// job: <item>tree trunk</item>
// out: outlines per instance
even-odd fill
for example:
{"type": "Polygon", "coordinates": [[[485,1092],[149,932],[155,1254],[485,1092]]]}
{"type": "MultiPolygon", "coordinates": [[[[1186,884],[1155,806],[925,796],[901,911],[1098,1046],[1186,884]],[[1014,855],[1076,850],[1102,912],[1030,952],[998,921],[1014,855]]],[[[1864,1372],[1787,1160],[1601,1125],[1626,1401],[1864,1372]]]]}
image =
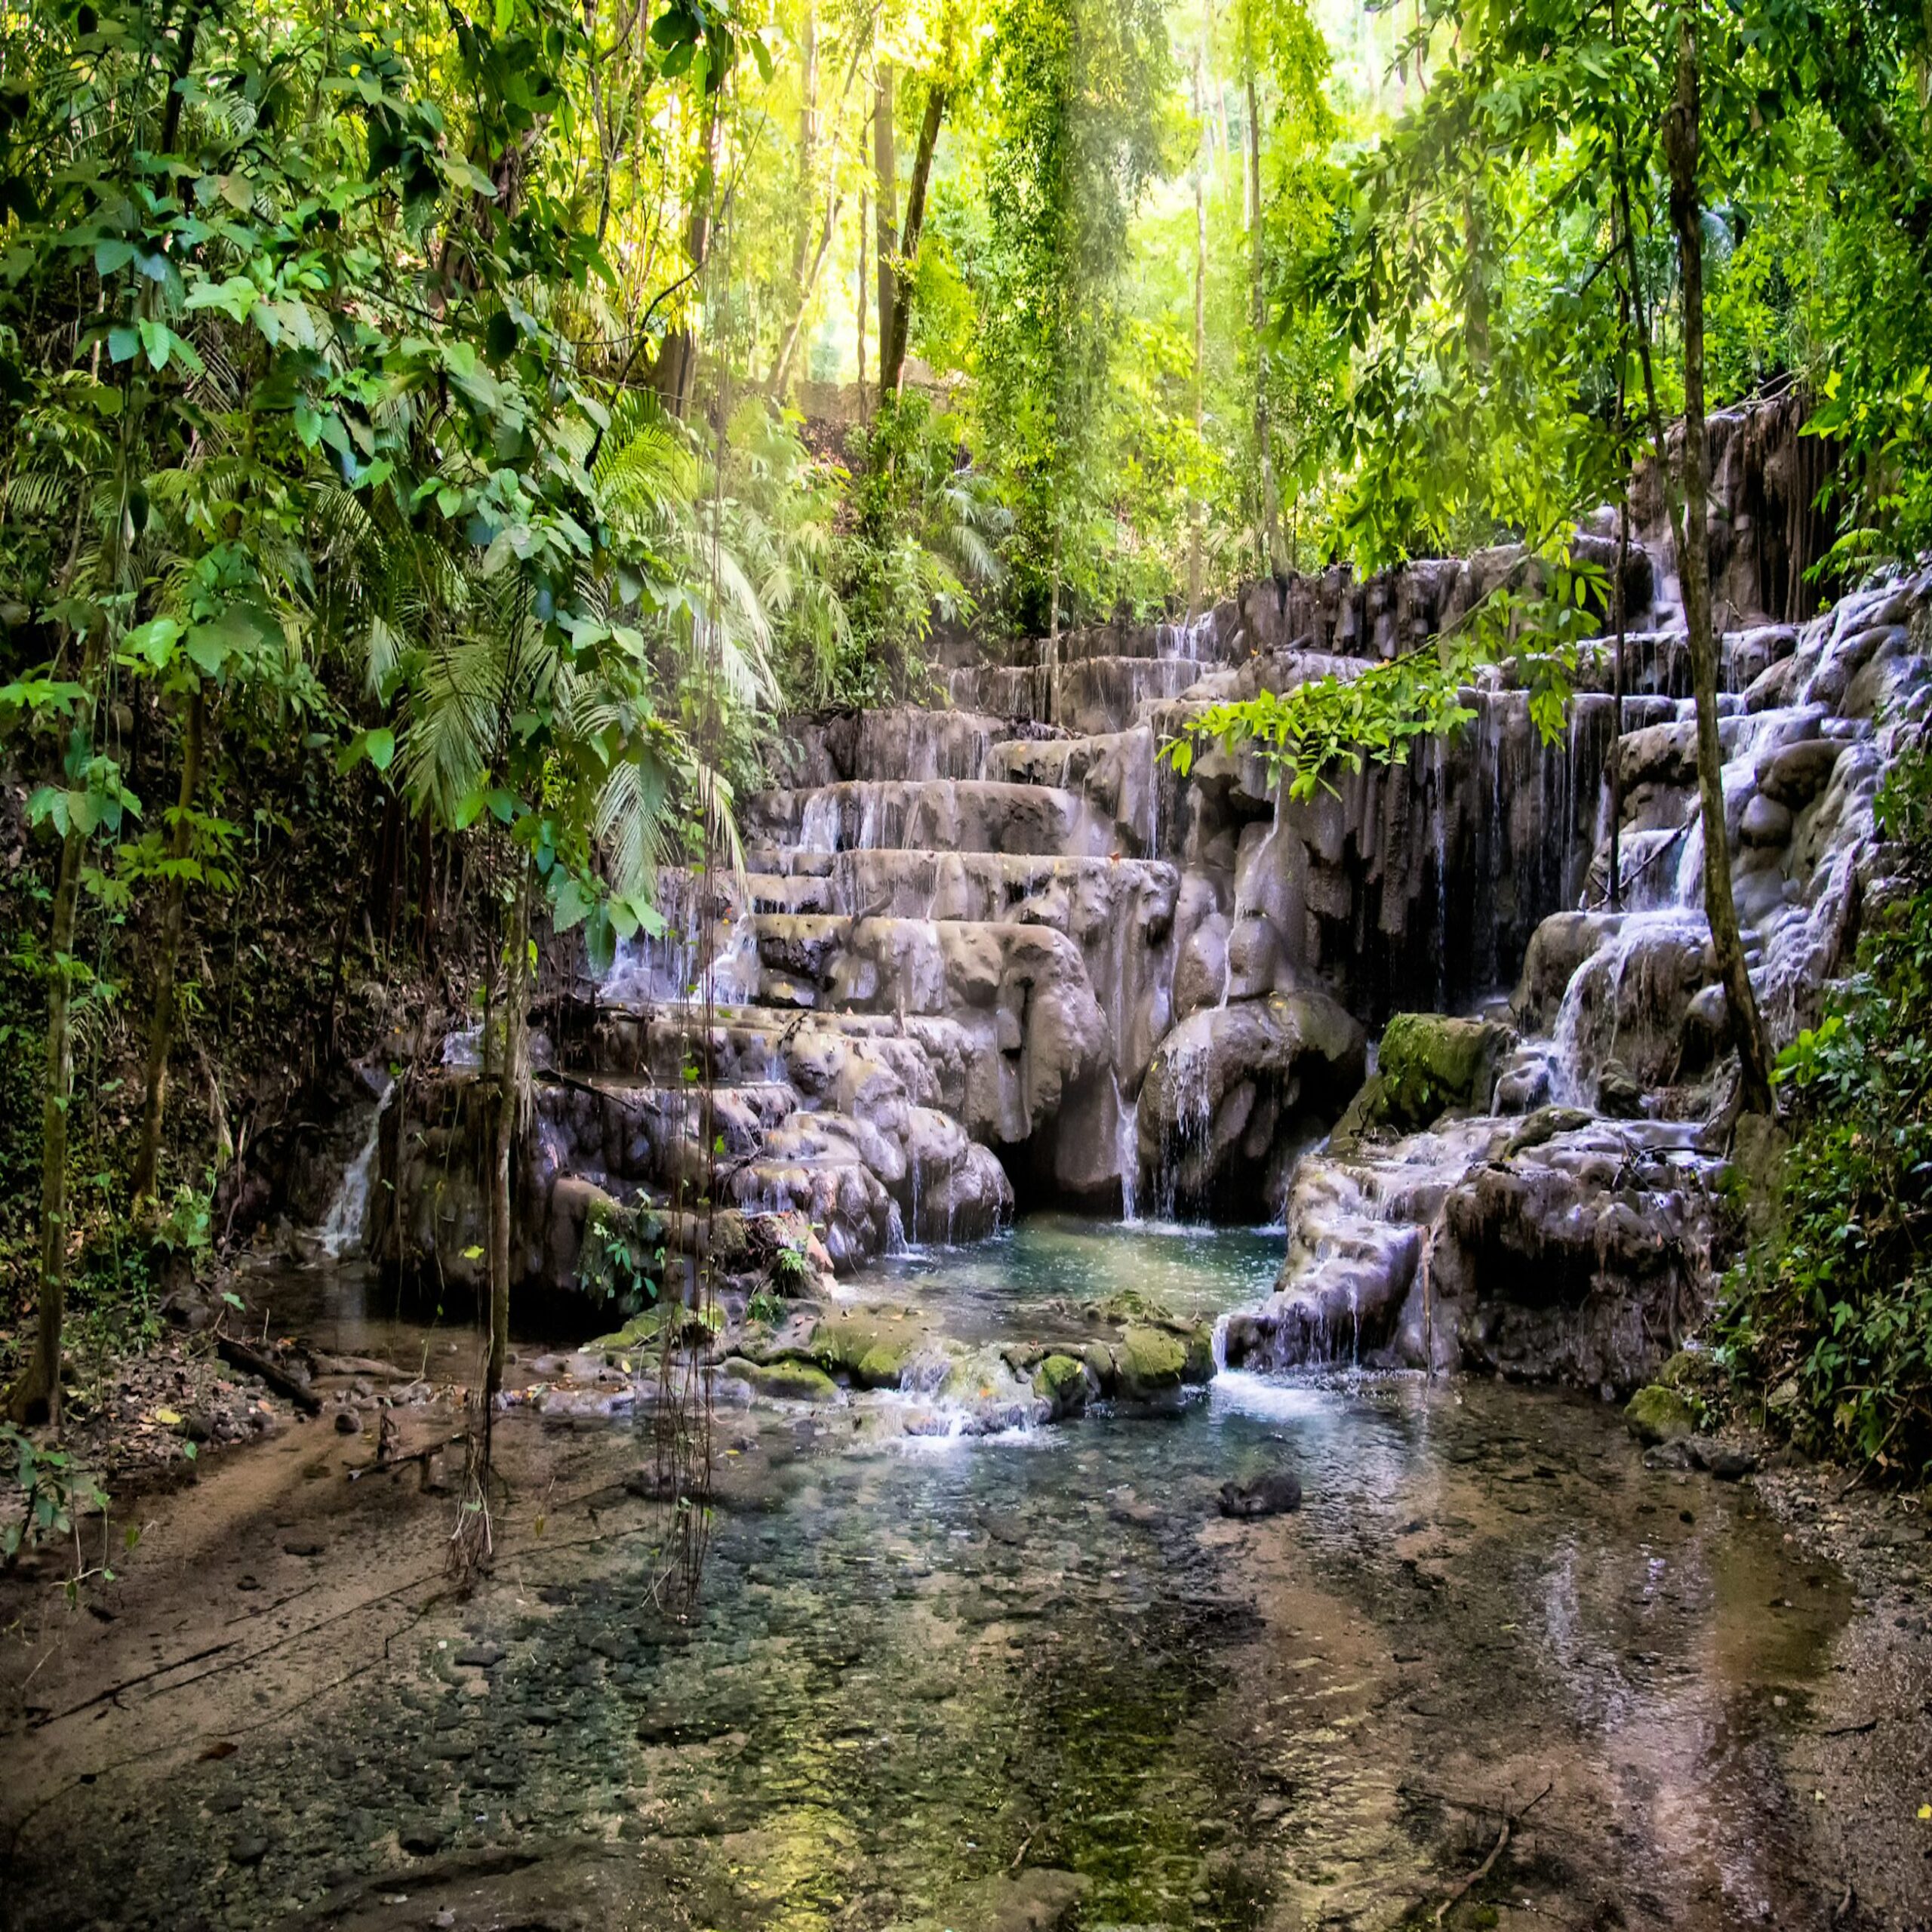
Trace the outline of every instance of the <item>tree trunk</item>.
{"type": "Polygon", "coordinates": [[[900,393],[909,338],[912,294],[911,277],[920,245],[930,175],[948,99],[946,90],[936,81],[929,88],[908,197],[905,220],[897,248],[898,264],[904,272],[896,275],[891,321],[881,343],[880,395],[881,405],[900,393]]]}
{"type": "Polygon", "coordinates": [[[866,190],[861,187],[859,212],[859,247],[857,294],[855,303],[857,381],[860,420],[862,425],[867,418],[866,358],[866,321],[869,298],[868,287],[869,201],[866,190]]]}
{"type": "Polygon", "coordinates": [[[796,200],[794,213],[792,278],[802,305],[806,291],[805,275],[817,146],[817,32],[816,0],[807,0],[801,54],[799,130],[798,137],[796,200]]]}
{"type": "Polygon", "coordinates": [[[67,1113],[72,1093],[72,1060],[69,1015],[71,992],[70,958],[75,932],[83,839],[78,829],[70,829],[63,838],[50,937],[52,963],[49,997],[43,1124],[40,1264],[36,1333],[32,1356],[8,1396],[8,1411],[15,1423],[60,1420],[61,1350],[67,1233],[67,1113]]]}
{"type": "MultiPolygon", "coordinates": [[[[705,125],[703,158],[693,184],[688,213],[686,250],[693,271],[701,271],[706,263],[711,235],[723,90],[712,96],[705,125]]],[[[652,383],[669,412],[682,419],[689,405],[697,357],[694,331],[690,319],[691,297],[686,296],[683,318],[666,334],[652,374],[652,383]]]]}
{"type": "Polygon", "coordinates": [[[1049,722],[1057,722],[1059,712],[1061,539],[1057,511],[1051,551],[1049,622],[1047,659],[1048,674],[1047,707],[1049,722]]]}
{"type": "Polygon", "coordinates": [[[198,685],[189,704],[184,725],[183,762],[176,815],[168,842],[170,872],[166,882],[146,1066],[142,1126],[132,1184],[133,1211],[136,1214],[156,1195],[168,1063],[174,1035],[176,981],[185,914],[186,884],[183,872],[192,848],[191,816],[201,781],[207,710],[205,688],[198,685]]]}
{"type": "Polygon", "coordinates": [[[1677,238],[1684,328],[1683,517],[1679,559],[1697,718],[1700,786],[1705,840],[1704,877],[1706,910],[1740,1064],[1742,1100],[1746,1112],[1767,1115],[1774,1113],[1769,1049],[1746,964],[1733,894],[1717,718],[1717,641],[1712,629],[1707,526],[1708,471],[1704,410],[1704,337],[1700,156],[1700,74],[1696,17],[1687,11],[1679,23],[1674,100],[1664,119],[1663,138],[1670,178],[1669,212],[1677,238]]]}
{"type": "Polygon", "coordinates": [[[485,1385],[486,1399],[493,1399],[502,1389],[508,1357],[513,1154],[521,1125],[527,1070],[525,1064],[528,1039],[530,884],[528,861],[518,858],[519,878],[512,908],[506,953],[494,1115],[489,1208],[488,1269],[490,1296],[490,1341],[485,1385]]]}
{"type": "Polygon", "coordinates": [[[1286,577],[1287,565],[1281,546],[1278,495],[1274,470],[1267,390],[1268,363],[1264,334],[1266,325],[1265,246],[1261,179],[1261,131],[1259,91],[1254,60],[1252,26],[1253,0],[1246,0],[1243,9],[1243,57],[1247,124],[1247,199],[1251,245],[1251,297],[1256,375],[1254,420],[1260,475],[1261,533],[1266,568],[1278,583],[1286,577]]]}
{"type": "Polygon", "coordinates": [[[894,116],[894,77],[891,63],[881,60],[877,70],[873,122],[875,177],[875,268],[877,287],[877,337],[882,375],[898,288],[894,256],[897,240],[897,164],[894,116]]]}
{"type": "MultiPolygon", "coordinates": [[[[1205,123],[1197,128],[1197,143],[1193,172],[1193,193],[1195,220],[1195,246],[1194,268],[1193,420],[1197,450],[1202,439],[1204,423],[1205,280],[1207,259],[1207,223],[1204,193],[1205,167],[1201,150],[1206,142],[1205,123]]],[[[1198,488],[1190,493],[1188,610],[1190,620],[1198,613],[1203,594],[1203,507],[1198,488]]],[[[1203,51],[1197,45],[1193,63],[1192,107],[1198,123],[1203,121],[1203,51]]]]}
{"type": "Polygon", "coordinates": [[[812,297],[829,252],[842,205],[842,196],[835,196],[828,204],[816,251],[800,286],[795,312],[779,352],[768,386],[775,399],[782,402],[789,379],[792,366],[810,309],[812,297]]]}
{"type": "MultiPolygon", "coordinates": [[[[1621,868],[1620,826],[1623,798],[1621,744],[1623,728],[1626,627],[1626,584],[1629,550],[1629,486],[1626,480],[1619,506],[1618,540],[1613,591],[1615,633],[1613,668],[1613,733],[1607,758],[1610,800],[1608,903],[1612,912],[1621,912],[1623,900],[1621,868]]],[[[1620,424],[1623,416],[1620,381],[1620,424]]]]}

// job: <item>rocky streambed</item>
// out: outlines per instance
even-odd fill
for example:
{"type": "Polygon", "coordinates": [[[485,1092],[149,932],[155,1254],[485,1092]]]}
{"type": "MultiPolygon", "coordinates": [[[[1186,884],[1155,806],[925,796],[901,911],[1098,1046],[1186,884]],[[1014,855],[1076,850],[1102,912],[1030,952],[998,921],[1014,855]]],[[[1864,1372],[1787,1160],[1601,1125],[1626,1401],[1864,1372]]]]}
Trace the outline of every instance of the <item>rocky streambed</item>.
{"type": "MultiPolygon", "coordinates": [[[[1448,1923],[1700,1927],[1906,1924],[1929,1903],[1913,1767],[1927,1762],[1918,1517],[1869,1515],[1847,1532],[1843,1504],[1780,1494],[1798,1472],[1727,1481],[1647,1455],[1605,1404],[1481,1382],[1231,1371],[1163,1406],[1098,1400],[1081,1426],[934,1437],[884,1426],[866,1392],[715,1407],[710,1549],[695,1613],[681,1620],[656,1598],[666,1527],[648,1423],[514,1409],[501,1422],[497,1563],[472,1596],[451,1592],[442,1559],[455,1505],[406,1470],[347,1479],[373,1457],[370,1440],[299,1423],[149,1509],[147,1534],[87,1614],[39,1622],[8,1660],[6,1922],[24,1927],[991,1927],[1390,1925],[1430,1915],[1509,1837],[1448,1923]],[[1220,1491],[1284,1471],[1302,1483],[1300,1509],[1255,1521],[1224,1518],[1220,1491]]],[[[1138,1234],[1060,1221],[860,1278],[862,1307],[924,1306],[963,1338],[1073,1321],[1100,1294],[1133,1291],[1204,1318],[1266,1287],[1276,1240],[1235,1233],[1138,1234]]],[[[388,1327],[340,1336],[420,1353],[441,1344],[388,1327]]],[[[399,1411],[407,1447],[450,1423],[435,1408],[399,1411]]]]}

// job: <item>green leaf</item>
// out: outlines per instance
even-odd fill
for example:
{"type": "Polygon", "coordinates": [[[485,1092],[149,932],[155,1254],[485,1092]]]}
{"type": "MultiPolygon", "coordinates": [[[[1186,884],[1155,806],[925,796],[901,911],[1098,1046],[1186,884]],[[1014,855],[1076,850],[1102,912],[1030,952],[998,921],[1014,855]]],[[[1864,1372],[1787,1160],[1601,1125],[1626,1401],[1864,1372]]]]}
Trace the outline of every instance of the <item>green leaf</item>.
{"type": "Polygon", "coordinates": [[[123,639],[123,651],[158,669],[165,666],[171,654],[174,647],[182,635],[182,626],[172,617],[160,616],[129,631],[123,639]]]}
{"type": "Polygon", "coordinates": [[[380,728],[366,733],[365,740],[366,752],[371,762],[378,771],[386,771],[393,759],[395,750],[395,738],[392,731],[386,728],[380,728]]]}
{"type": "Polygon", "coordinates": [[[97,273],[103,278],[121,269],[133,260],[137,250],[132,242],[124,239],[104,238],[96,244],[94,253],[94,261],[97,273]]]}

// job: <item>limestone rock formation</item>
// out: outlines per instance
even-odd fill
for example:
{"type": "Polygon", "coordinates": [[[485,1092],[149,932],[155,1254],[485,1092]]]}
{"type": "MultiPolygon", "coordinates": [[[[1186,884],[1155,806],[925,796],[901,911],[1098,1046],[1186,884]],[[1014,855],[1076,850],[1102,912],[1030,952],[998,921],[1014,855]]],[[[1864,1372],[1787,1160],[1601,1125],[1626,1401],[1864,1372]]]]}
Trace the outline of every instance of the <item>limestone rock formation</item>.
{"type": "MultiPolygon", "coordinates": [[[[1114,624],[1064,637],[1055,659],[998,663],[969,639],[949,645],[943,701],[795,721],[771,753],[771,788],[743,801],[743,874],[665,879],[675,937],[631,945],[589,998],[574,986],[538,1011],[549,1041],[517,1201],[518,1264],[529,1282],[578,1290],[646,1213],[679,1259],[780,1214],[810,1226],[829,1264],[845,1275],[902,1243],[977,1239],[1027,1203],[1287,1221],[1287,1252],[1275,1294],[1226,1325],[1230,1363],[1469,1366],[1632,1387],[1703,1306],[1724,1229],[1712,1194],[1730,1077],[1725,1008],[1706,932],[1688,654],[1653,484],[1639,478],[1619,737],[1610,641],[1584,647],[1568,734],[1544,744],[1506,665],[1481,672],[1460,734],[1291,801],[1255,757],[1204,747],[1183,779],[1158,754],[1212,703],[1361,670],[1457,623],[1491,589],[1530,583],[1536,560],[1508,545],[1358,580],[1344,569],[1253,586],[1183,624],[1114,624]],[[1608,817],[1614,774],[1622,798],[1614,896],[1608,817]],[[1379,1070],[1363,1085],[1371,1034],[1380,1034],[1379,1070]]],[[[1897,734],[1924,712],[1932,576],[1855,589],[1807,620],[1803,573],[1823,553],[1801,503],[1806,463],[1783,404],[1715,424],[1724,817],[1751,971],[1778,1038],[1812,1020],[1885,875],[1872,805],[1897,734]]],[[[457,1053],[384,1121],[372,1247],[387,1266],[466,1281],[482,1224],[482,1140],[473,1066],[457,1053]]],[[[989,1371],[992,1412],[1062,1413],[1149,1379],[1115,1349],[1049,1371],[1042,1357],[989,1371]]],[[[1614,568],[1614,518],[1578,533],[1581,553],[1614,568]]]]}

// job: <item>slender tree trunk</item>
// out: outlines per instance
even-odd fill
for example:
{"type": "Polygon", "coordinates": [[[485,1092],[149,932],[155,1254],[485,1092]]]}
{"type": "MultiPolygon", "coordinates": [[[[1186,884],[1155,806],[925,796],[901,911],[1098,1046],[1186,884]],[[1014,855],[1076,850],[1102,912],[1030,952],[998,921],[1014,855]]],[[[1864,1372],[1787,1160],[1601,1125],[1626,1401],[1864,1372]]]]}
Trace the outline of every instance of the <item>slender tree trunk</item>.
{"type": "MultiPolygon", "coordinates": [[[[1205,205],[1205,167],[1202,151],[1207,137],[1203,116],[1203,50],[1197,45],[1193,63],[1192,107],[1198,126],[1193,174],[1193,193],[1195,220],[1195,246],[1194,269],[1193,419],[1197,449],[1201,442],[1204,426],[1205,282],[1207,259],[1207,221],[1205,205]]],[[[1189,614],[1190,620],[1198,613],[1203,595],[1203,507],[1198,488],[1191,493],[1189,561],[1189,614]]]]}
{"type": "Polygon", "coordinates": [[[1266,568],[1278,582],[1287,575],[1281,544],[1278,494],[1275,475],[1267,391],[1268,360],[1266,344],[1265,226],[1262,202],[1260,110],[1253,48],[1253,0],[1244,0],[1242,17],[1244,75],[1247,120],[1247,207],[1251,227],[1252,318],[1256,370],[1254,408],[1255,431],[1260,473],[1261,534],[1266,568]]]}
{"type": "Polygon", "coordinates": [[[1052,542],[1048,639],[1047,658],[1048,673],[1047,707],[1049,722],[1057,722],[1059,712],[1060,608],[1061,605],[1061,538],[1057,512],[1052,542]]]}
{"type": "Polygon", "coordinates": [[[17,1423],[60,1420],[61,1350],[67,1234],[67,1131],[73,1071],[69,1015],[71,994],[70,957],[74,940],[83,839],[78,830],[70,829],[63,840],[54,899],[50,942],[52,956],[43,1115],[40,1263],[35,1341],[30,1361],[8,1396],[8,1412],[17,1423]]]}
{"type": "Polygon", "coordinates": [[[1621,870],[1620,829],[1623,795],[1621,750],[1624,714],[1626,638],[1626,582],[1629,551],[1629,485],[1626,479],[1620,502],[1615,582],[1613,587],[1615,634],[1613,669],[1613,733],[1608,757],[1610,813],[1608,902],[1613,912],[1622,910],[1623,891],[1621,870]]]}
{"type": "Polygon", "coordinates": [[[205,688],[198,684],[188,705],[183,731],[183,749],[177,814],[169,838],[170,872],[166,884],[150,1025],[141,1134],[134,1171],[132,1195],[135,1214],[156,1195],[169,1057],[173,1047],[179,956],[185,918],[186,884],[183,871],[192,848],[191,815],[201,783],[207,709],[205,688]]]}
{"type": "Polygon", "coordinates": [[[900,394],[909,338],[912,291],[911,278],[920,245],[931,168],[948,100],[946,90],[935,81],[928,91],[908,196],[904,223],[897,247],[898,263],[890,323],[881,343],[880,396],[881,405],[900,394]]]}
{"type": "Polygon", "coordinates": [[[809,214],[813,200],[817,130],[817,40],[816,0],[807,0],[801,54],[799,132],[798,139],[796,201],[794,213],[792,278],[802,305],[805,294],[805,270],[810,235],[809,214]]]}
{"type": "MultiPolygon", "coordinates": [[[[688,211],[686,251],[693,269],[702,271],[708,259],[712,221],[723,91],[712,94],[706,113],[703,139],[703,157],[692,187],[688,211]]],[[[689,406],[697,358],[695,335],[691,318],[692,297],[686,295],[682,319],[666,334],[651,379],[667,411],[681,419],[689,406]]]]}
{"type": "Polygon", "coordinates": [[[528,862],[519,857],[519,878],[512,905],[503,976],[503,989],[497,1057],[499,1075],[494,1096],[488,1252],[490,1303],[490,1340],[485,1398],[494,1398],[502,1388],[508,1358],[513,1155],[521,1124],[525,1085],[529,993],[530,881],[528,862]]]}
{"type": "MultiPolygon", "coordinates": [[[[16,1423],[60,1420],[60,1371],[69,1225],[68,1129],[73,1084],[71,1017],[72,960],[85,835],[72,823],[63,841],[49,934],[50,977],[42,1124],[42,1175],[36,1330],[34,1347],[27,1365],[7,1398],[7,1413],[16,1423]]],[[[85,649],[80,678],[85,717],[92,719],[106,637],[97,623],[85,649]]]]}
{"type": "Polygon", "coordinates": [[[1733,893],[1717,715],[1717,641],[1712,629],[1707,526],[1708,472],[1704,407],[1704,328],[1703,309],[1702,208],[1698,179],[1700,143],[1700,74],[1697,17],[1687,11],[1679,22],[1674,100],[1664,118],[1664,146],[1670,175],[1669,213],[1677,238],[1684,326],[1683,520],[1679,558],[1697,718],[1700,785],[1705,839],[1704,877],[1706,909],[1740,1063],[1742,1099],[1746,1111],[1768,1116],[1774,1112],[1769,1050],[1746,961],[1733,893]]]}
{"type": "Polygon", "coordinates": [[[862,186],[859,211],[859,249],[857,294],[855,303],[857,381],[861,424],[867,420],[866,340],[867,312],[869,303],[868,253],[869,212],[868,193],[862,186]]]}
{"type": "Polygon", "coordinates": [[[822,224],[819,242],[800,288],[796,309],[782,343],[768,386],[776,399],[783,401],[799,341],[802,337],[814,292],[829,252],[842,205],[842,196],[835,196],[829,202],[822,224]]]}
{"type": "Polygon", "coordinates": [[[877,287],[877,336],[882,377],[898,287],[894,256],[897,239],[897,178],[894,71],[889,62],[880,61],[877,70],[873,122],[875,178],[875,269],[877,287]]]}

